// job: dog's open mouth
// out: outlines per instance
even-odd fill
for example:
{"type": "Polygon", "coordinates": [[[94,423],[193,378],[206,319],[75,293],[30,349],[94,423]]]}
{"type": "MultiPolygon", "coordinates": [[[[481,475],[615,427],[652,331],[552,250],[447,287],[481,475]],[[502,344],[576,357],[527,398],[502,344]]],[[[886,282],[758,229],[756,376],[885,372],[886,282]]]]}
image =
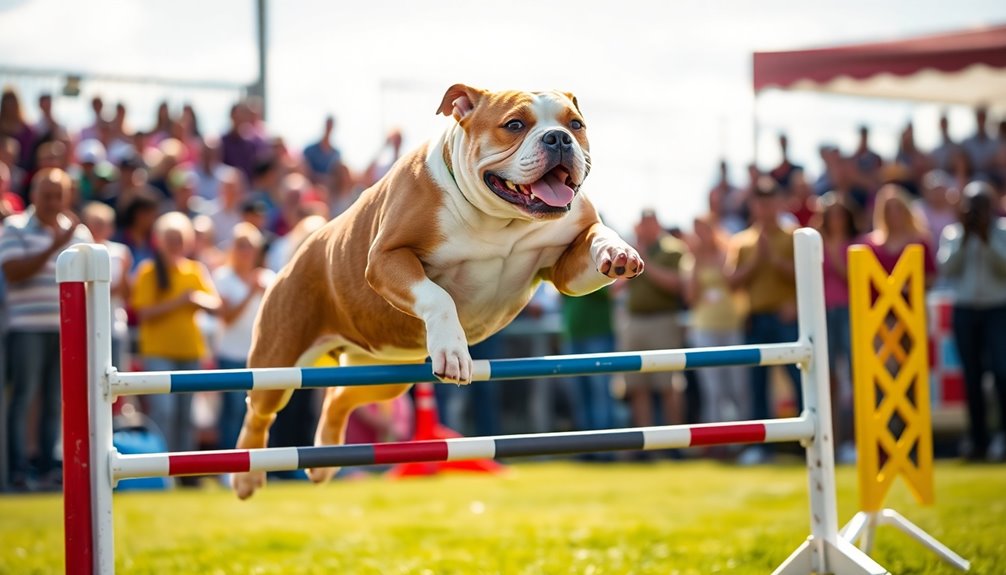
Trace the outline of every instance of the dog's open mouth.
{"type": "Polygon", "coordinates": [[[578,189],[567,170],[562,166],[556,166],[535,182],[526,184],[520,184],[510,181],[490,172],[486,173],[484,177],[485,183],[492,191],[505,200],[523,208],[528,212],[539,213],[550,213],[565,212],[570,209],[570,205],[578,189]]]}

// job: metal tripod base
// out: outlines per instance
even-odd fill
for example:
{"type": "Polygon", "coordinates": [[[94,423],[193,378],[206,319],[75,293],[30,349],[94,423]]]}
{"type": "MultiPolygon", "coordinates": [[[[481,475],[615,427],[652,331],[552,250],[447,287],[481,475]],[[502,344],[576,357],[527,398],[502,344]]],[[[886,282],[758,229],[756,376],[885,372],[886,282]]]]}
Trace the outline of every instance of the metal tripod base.
{"type": "Polygon", "coordinates": [[[816,540],[810,537],[774,571],[772,575],[890,575],[889,571],[878,564],[866,554],[847,541],[841,538],[835,543],[825,540],[816,540]]]}
{"type": "Polygon", "coordinates": [[[913,539],[936,554],[947,563],[962,571],[968,571],[971,563],[959,555],[893,509],[884,509],[878,512],[858,512],[841,531],[841,537],[847,541],[852,542],[859,541],[860,548],[866,553],[870,553],[873,547],[875,533],[877,525],[893,525],[913,539]]]}

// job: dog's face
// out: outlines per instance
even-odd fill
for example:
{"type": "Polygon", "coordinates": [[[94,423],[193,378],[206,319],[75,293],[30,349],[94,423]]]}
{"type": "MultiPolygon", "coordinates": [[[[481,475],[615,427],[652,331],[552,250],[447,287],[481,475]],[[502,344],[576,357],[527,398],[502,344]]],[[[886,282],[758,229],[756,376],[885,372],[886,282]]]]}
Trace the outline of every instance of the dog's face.
{"type": "Polygon", "coordinates": [[[557,92],[489,92],[458,84],[451,87],[445,94],[438,113],[455,116],[460,125],[449,150],[451,166],[460,189],[470,203],[489,215],[508,219],[545,220],[561,217],[567,212],[590,169],[589,147],[585,123],[572,94],[557,92]]]}

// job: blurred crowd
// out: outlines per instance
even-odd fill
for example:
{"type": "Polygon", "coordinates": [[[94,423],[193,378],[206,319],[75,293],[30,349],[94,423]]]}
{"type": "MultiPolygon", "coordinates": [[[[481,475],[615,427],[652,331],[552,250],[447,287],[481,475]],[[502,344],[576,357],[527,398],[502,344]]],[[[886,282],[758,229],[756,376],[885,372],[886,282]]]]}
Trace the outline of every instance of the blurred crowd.
{"type": "MultiPolygon", "coordinates": [[[[263,292],[307,235],[344,211],[399,158],[402,134],[392,131],[370,165],[358,172],[348,168],[334,142],[335,118],[325,118],[316,143],[294,151],[264,123],[259,102],[249,98],[233,105],[229,130],[220,136],[201,133],[195,109],[161,104],[153,123],[134,122],[121,102],[110,112],[100,96],[92,99],[93,123],[72,134],[52,114],[52,98],[41,95],[33,124],[14,90],[5,90],[0,105],[0,291],[4,341],[0,355],[10,485],[19,490],[59,488],[58,292],[55,282],[55,255],[77,241],[105,244],[112,258],[113,356],[120,369],[171,370],[244,368],[251,339],[251,328],[263,292]]],[[[993,374],[999,399],[998,421],[1006,420],[1006,219],[1006,120],[993,131],[985,110],[976,110],[976,133],[962,142],[951,141],[945,117],[941,122],[943,143],[927,153],[916,148],[911,124],[905,127],[897,156],[884,159],[870,148],[868,128],[861,128],[859,148],[849,152],[822,145],[823,172],[814,179],[788,158],[786,136],[779,136],[783,162],[765,172],[751,165],[746,183],[733,183],[723,162],[718,182],[708,194],[708,210],[686,229],[666,227],[654,210],[642,210],[632,238],[648,264],[645,275],[578,299],[541,289],[514,326],[471,350],[476,358],[784,342],[797,339],[792,233],[798,226],[815,226],[824,236],[827,316],[841,460],[853,459],[846,248],[859,242],[870,247],[888,271],[908,244],[925,246],[927,284],[955,292],[954,328],[964,368],[970,420],[966,456],[984,460],[993,443],[981,384],[985,373],[993,374]]],[[[596,375],[561,382],[558,404],[546,385],[531,385],[527,401],[535,431],[765,418],[798,411],[801,399],[796,367],[785,370],[781,397],[767,369],[733,367],[674,374],[596,375]]],[[[173,451],[234,446],[244,413],[244,392],[150,396],[131,406],[173,451]]],[[[501,391],[494,382],[465,387],[436,386],[447,424],[480,434],[500,433],[501,391]]],[[[411,436],[412,410],[407,396],[390,405],[361,408],[350,422],[349,441],[405,440],[411,436]]],[[[280,416],[270,440],[276,446],[312,444],[319,398],[310,391],[298,391],[280,416]]],[[[758,446],[741,451],[713,449],[711,454],[753,464],[772,458],[772,452],[758,446]]]]}

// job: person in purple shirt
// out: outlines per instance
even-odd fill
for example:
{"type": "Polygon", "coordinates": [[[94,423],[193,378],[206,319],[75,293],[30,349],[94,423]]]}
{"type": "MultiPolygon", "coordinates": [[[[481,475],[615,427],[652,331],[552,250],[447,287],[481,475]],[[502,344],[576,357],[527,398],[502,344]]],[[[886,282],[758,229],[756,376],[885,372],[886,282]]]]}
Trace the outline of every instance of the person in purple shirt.
{"type": "Polygon", "coordinates": [[[23,169],[29,169],[32,163],[32,155],[35,148],[34,143],[36,135],[31,126],[25,121],[24,116],[17,93],[12,89],[6,88],[0,98],[0,136],[7,136],[16,140],[20,147],[20,154],[16,164],[23,169]]]}
{"type": "Polygon", "coordinates": [[[259,148],[256,139],[252,136],[253,128],[251,124],[251,112],[243,101],[233,105],[230,112],[231,122],[231,129],[221,137],[222,163],[237,168],[245,175],[246,181],[251,182],[259,148]]]}

